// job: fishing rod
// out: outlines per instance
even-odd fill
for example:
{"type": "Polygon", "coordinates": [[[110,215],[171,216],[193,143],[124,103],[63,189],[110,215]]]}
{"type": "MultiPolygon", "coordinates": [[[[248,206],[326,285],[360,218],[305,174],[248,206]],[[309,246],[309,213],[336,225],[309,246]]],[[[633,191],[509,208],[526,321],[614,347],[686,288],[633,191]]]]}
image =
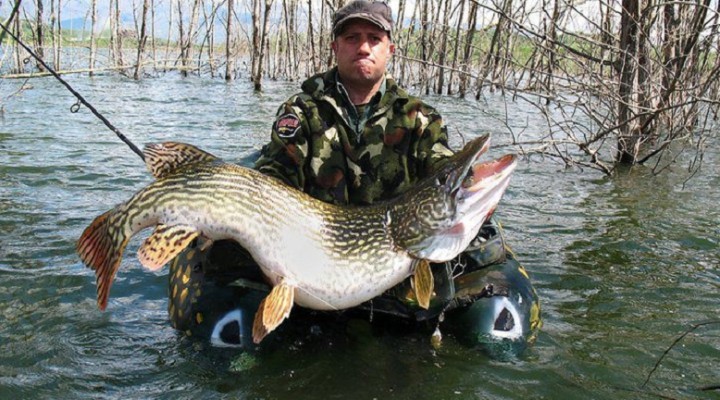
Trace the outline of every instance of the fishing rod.
{"type": "Polygon", "coordinates": [[[144,156],[141,150],[133,143],[117,128],[75,90],[52,68],[44,62],[44,60],[36,54],[22,41],[9,30],[4,24],[0,23],[0,27],[14,40],[20,45],[50,73],[76,97],[79,102],[70,107],[71,112],[75,113],[79,110],[80,104],[84,105],[112,131],[127,145],[144,161],[144,156]]]}

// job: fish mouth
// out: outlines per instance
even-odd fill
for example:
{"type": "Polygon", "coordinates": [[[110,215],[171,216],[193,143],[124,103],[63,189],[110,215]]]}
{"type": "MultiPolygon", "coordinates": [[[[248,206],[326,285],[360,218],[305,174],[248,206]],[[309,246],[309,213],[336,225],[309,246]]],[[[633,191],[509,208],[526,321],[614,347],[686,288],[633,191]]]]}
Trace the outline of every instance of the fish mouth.
{"type": "Polygon", "coordinates": [[[489,162],[477,163],[471,166],[470,172],[463,181],[461,186],[466,192],[475,193],[479,192],[489,186],[493,186],[494,183],[499,183],[509,177],[516,166],[516,155],[509,154],[497,159],[489,162]]]}
{"type": "Polygon", "coordinates": [[[482,153],[478,153],[473,163],[470,163],[466,173],[462,179],[458,182],[455,196],[456,200],[456,223],[445,232],[449,236],[464,236],[479,231],[480,227],[493,213],[509,184],[510,178],[517,165],[517,156],[509,154],[488,162],[477,162],[477,158],[482,153]]]}
{"type": "Polygon", "coordinates": [[[454,193],[459,201],[478,197],[485,194],[498,191],[502,194],[506,188],[510,177],[516,166],[516,156],[511,154],[506,155],[494,160],[481,162],[480,158],[490,148],[490,138],[488,134],[477,139],[461,152],[465,154],[466,159],[461,166],[451,173],[446,182],[450,193],[454,193]]]}

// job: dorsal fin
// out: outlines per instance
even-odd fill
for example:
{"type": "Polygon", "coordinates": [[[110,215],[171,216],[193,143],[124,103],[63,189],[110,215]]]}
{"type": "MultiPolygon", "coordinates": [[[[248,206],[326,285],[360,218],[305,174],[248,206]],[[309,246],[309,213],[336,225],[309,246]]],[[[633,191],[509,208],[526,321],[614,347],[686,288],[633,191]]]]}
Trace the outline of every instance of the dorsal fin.
{"type": "Polygon", "coordinates": [[[163,177],[180,167],[186,165],[201,162],[211,162],[219,159],[218,158],[194,146],[188,144],[175,142],[165,142],[163,143],[154,143],[146,145],[143,152],[145,159],[146,166],[156,179],[163,177]]]}

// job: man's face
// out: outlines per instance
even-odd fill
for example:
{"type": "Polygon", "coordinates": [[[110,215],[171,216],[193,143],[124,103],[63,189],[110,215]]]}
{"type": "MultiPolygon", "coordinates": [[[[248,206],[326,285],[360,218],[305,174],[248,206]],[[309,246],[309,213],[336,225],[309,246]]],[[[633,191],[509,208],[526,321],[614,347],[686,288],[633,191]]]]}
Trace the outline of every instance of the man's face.
{"type": "Polygon", "coordinates": [[[374,24],[359,19],[349,21],[345,26],[341,34],[337,36],[331,45],[337,59],[339,74],[345,84],[358,85],[373,85],[382,79],[385,73],[388,60],[394,52],[395,48],[386,32],[374,24]]]}

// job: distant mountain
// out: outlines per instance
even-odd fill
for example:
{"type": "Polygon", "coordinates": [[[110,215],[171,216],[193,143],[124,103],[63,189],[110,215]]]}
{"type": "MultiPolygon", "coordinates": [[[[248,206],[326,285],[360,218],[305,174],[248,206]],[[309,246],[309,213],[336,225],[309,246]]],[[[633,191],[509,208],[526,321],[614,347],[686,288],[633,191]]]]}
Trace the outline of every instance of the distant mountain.
{"type": "MultiPolygon", "coordinates": [[[[82,30],[83,28],[87,31],[89,31],[91,26],[90,18],[78,17],[67,19],[61,20],[61,24],[62,29],[69,29],[82,30]]],[[[121,14],[121,24],[125,27],[134,27],[134,20],[132,14],[121,14]]],[[[107,16],[100,16],[99,14],[97,22],[98,30],[106,27],[107,16]]]]}
{"type": "Polygon", "coordinates": [[[78,18],[67,19],[61,20],[60,25],[62,29],[67,29],[82,30],[84,25],[86,30],[90,30],[90,21],[85,21],[84,18],[78,18]]]}
{"type": "MultiPolygon", "coordinates": [[[[90,18],[80,17],[76,17],[61,20],[61,25],[62,29],[84,30],[89,32],[91,23],[90,18]]],[[[167,13],[158,12],[156,15],[156,34],[164,36],[167,35],[167,13]]],[[[107,12],[104,10],[99,10],[96,30],[100,31],[109,28],[107,12]]],[[[135,22],[132,14],[121,13],[121,23],[124,28],[134,29],[135,22]]],[[[249,25],[252,20],[251,14],[246,12],[238,14],[239,22],[244,25],[249,25]]],[[[224,25],[225,13],[220,12],[218,16],[215,20],[215,27],[221,30],[224,25]]]]}

